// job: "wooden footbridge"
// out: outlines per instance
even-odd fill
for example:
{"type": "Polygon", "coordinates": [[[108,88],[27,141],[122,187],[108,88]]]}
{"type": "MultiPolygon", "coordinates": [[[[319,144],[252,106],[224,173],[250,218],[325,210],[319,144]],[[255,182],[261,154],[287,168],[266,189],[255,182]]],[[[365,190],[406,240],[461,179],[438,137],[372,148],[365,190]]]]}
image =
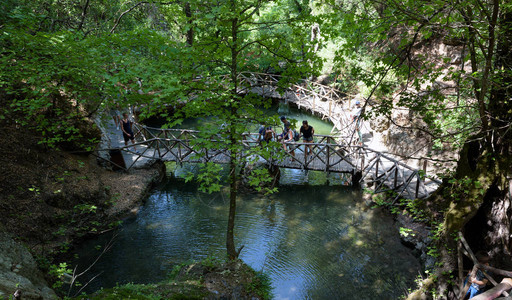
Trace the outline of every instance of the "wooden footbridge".
{"type": "MultiPolygon", "coordinates": [[[[266,157],[255,154],[254,147],[263,147],[258,140],[258,133],[246,133],[240,143],[243,147],[239,155],[252,162],[278,166],[284,168],[297,169],[307,171],[311,170],[335,173],[349,174],[353,180],[369,182],[377,193],[392,190],[396,192],[396,198],[401,197],[411,198],[426,197],[438,187],[439,181],[386,155],[363,146],[355,146],[337,142],[335,136],[321,135],[316,135],[313,143],[308,144],[300,142],[288,143],[286,152],[279,143],[270,148],[273,155],[266,157]],[[312,154],[305,156],[305,145],[310,145],[312,149],[312,154]]],[[[220,136],[212,136],[208,140],[219,143],[219,149],[205,148],[198,144],[198,140],[204,139],[198,131],[183,129],[167,129],[151,128],[138,124],[134,124],[136,144],[119,148],[103,149],[97,150],[99,156],[116,168],[128,170],[146,165],[156,161],[173,161],[179,163],[201,163],[210,162],[225,164],[229,163],[230,152],[222,147],[223,142],[220,136]],[[124,161],[120,162],[110,158],[108,154],[120,150],[124,153],[124,161]],[[133,151],[134,145],[138,151],[133,151]]]]}
{"type": "Polygon", "coordinates": [[[330,121],[333,125],[333,133],[335,132],[338,139],[342,138],[348,142],[355,131],[355,126],[350,115],[351,103],[351,97],[331,86],[324,85],[310,80],[304,79],[294,84],[283,90],[279,90],[278,83],[282,78],[280,75],[252,72],[243,72],[239,74],[240,86],[241,84],[240,93],[254,93],[264,97],[282,99],[288,103],[294,103],[298,108],[307,110],[314,114],[318,115],[324,120],[330,121]]]}
{"type": "MultiPolygon", "coordinates": [[[[405,164],[390,156],[362,145],[352,145],[353,137],[356,131],[350,115],[350,98],[334,88],[307,80],[302,80],[284,89],[278,89],[279,75],[248,72],[239,73],[240,88],[239,93],[255,93],[265,97],[278,98],[295,104],[301,109],[306,109],[333,123],[337,134],[333,135],[316,135],[314,143],[309,144],[314,152],[306,157],[305,152],[306,143],[289,143],[287,152],[278,144],[272,148],[274,154],[267,157],[254,154],[254,147],[261,147],[257,133],[245,133],[240,143],[243,149],[239,155],[252,162],[278,166],[284,168],[345,174],[343,178],[351,177],[352,183],[363,182],[372,187],[376,193],[390,191],[396,192],[396,197],[417,198],[426,197],[436,189],[440,181],[426,174],[425,170],[419,170],[405,164]]],[[[209,141],[219,143],[219,149],[205,148],[196,141],[203,139],[198,131],[183,129],[164,129],[147,127],[136,123],[134,127],[137,151],[132,146],[106,147],[96,151],[99,157],[116,168],[127,170],[140,167],[158,160],[181,163],[197,163],[212,162],[222,164],[229,163],[230,153],[222,145],[224,140],[220,135],[209,137],[209,141]],[[112,151],[122,151],[121,161],[112,159],[112,151]]]]}

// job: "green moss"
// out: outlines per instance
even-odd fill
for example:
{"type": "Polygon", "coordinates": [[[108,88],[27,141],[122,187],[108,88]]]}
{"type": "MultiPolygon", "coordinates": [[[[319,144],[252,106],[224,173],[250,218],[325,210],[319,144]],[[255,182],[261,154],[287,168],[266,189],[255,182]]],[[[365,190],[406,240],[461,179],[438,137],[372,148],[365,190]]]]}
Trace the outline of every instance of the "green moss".
{"type": "Polygon", "coordinates": [[[80,296],[74,299],[87,299],[96,300],[105,299],[109,300],[126,299],[151,300],[170,299],[204,299],[209,293],[201,283],[197,281],[188,281],[186,282],[160,283],[158,284],[127,284],[108,289],[103,289],[91,295],[86,295],[80,296]]]}
{"type": "Polygon", "coordinates": [[[253,293],[258,295],[262,297],[262,299],[271,299],[274,297],[273,296],[270,277],[266,274],[262,272],[255,271],[251,269],[254,275],[254,279],[251,283],[247,284],[246,285],[246,289],[247,289],[249,293],[253,293]]]}
{"type": "Polygon", "coordinates": [[[199,262],[179,264],[173,268],[166,281],[155,284],[127,284],[107,289],[103,289],[90,295],[85,295],[77,297],[76,299],[152,299],[204,299],[212,296],[216,297],[223,294],[228,295],[235,289],[242,287],[242,291],[237,291],[242,298],[272,299],[272,290],[269,277],[263,273],[255,271],[240,260],[230,261],[223,261],[212,258],[208,258],[203,261],[199,262]],[[216,292],[209,292],[204,281],[208,281],[209,288],[216,292]],[[220,285],[215,285],[216,281],[220,285]]]}

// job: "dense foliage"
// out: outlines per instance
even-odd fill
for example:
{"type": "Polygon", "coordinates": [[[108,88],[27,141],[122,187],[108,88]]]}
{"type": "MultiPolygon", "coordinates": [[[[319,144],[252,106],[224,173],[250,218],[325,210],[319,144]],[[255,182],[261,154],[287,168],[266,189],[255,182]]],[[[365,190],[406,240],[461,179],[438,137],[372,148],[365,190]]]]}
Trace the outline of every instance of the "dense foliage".
{"type": "Polygon", "coordinates": [[[330,34],[340,41],[339,71],[362,82],[368,88],[367,99],[374,97],[372,114],[382,114],[393,121],[393,108],[406,108],[414,119],[407,127],[429,134],[439,148],[449,142],[460,154],[456,170],[444,174],[445,181],[434,195],[427,199],[411,203],[429,216],[432,225],[438,227],[435,231],[435,254],[438,264],[434,274],[424,281],[422,290],[411,294],[411,298],[440,295],[447,298],[456,286],[451,282],[456,270],[457,231],[468,231],[472,246],[490,250],[496,261],[510,267],[502,258],[510,255],[510,228],[502,223],[509,224],[511,212],[502,204],[508,200],[511,141],[509,129],[512,118],[511,98],[510,39],[512,32],[510,23],[511,5],[505,1],[437,1],[421,4],[414,1],[326,1],[325,15],[337,21],[333,24],[330,34]],[[354,59],[361,55],[368,59],[360,61],[354,59]],[[453,53],[460,54],[454,60],[453,53]]]}
{"type": "MultiPolygon", "coordinates": [[[[233,232],[240,168],[251,162],[239,142],[244,134],[256,124],[276,124],[278,120],[259,111],[269,103],[254,94],[241,95],[240,74],[247,71],[283,74],[281,86],[318,74],[326,61],[324,70],[340,80],[334,84],[349,94],[361,93],[366,99],[366,119],[380,114],[392,119],[393,108],[407,108],[415,120],[410,126],[429,135],[437,148],[462,149],[458,169],[450,174],[438,193],[422,205],[425,211],[436,208],[444,214],[436,220],[447,257],[452,256],[453,233],[462,229],[484,203],[492,204],[505,197],[510,167],[511,73],[510,69],[511,5],[504,0],[455,2],[440,0],[419,5],[416,1],[353,1],[349,0],[299,1],[220,0],[214,3],[200,0],[172,1],[83,0],[23,1],[5,0],[0,14],[0,121],[32,129],[45,138],[41,141],[50,146],[65,146],[74,141],[73,149],[94,147],[96,141],[81,127],[83,121],[117,103],[124,110],[136,105],[142,119],[157,115],[167,120],[169,126],[179,124],[186,118],[212,118],[203,127],[196,145],[207,148],[225,148],[231,150],[230,179],[230,219],[227,236],[228,257],[235,258],[238,254],[234,247],[233,232]],[[452,61],[450,50],[462,53],[459,59],[452,61]],[[462,182],[467,182],[464,193],[455,192],[462,182]],[[448,45],[451,50],[436,48],[432,45],[448,45]]],[[[201,165],[204,173],[195,179],[204,182],[204,190],[216,191],[221,188],[216,165],[201,165]]],[[[269,178],[266,173],[255,172],[251,181],[257,188],[269,178]]],[[[260,155],[269,156],[271,147],[253,149],[260,155]]],[[[448,261],[444,268],[452,268],[454,264],[448,261]]]]}
{"type": "MultiPolygon", "coordinates": [[[[141,2],[115,1],[111,3],[91,1],[21,2],[9,1],[2,19],[5,23],[0,43],[2,51],[0,80],[4,94],[2,98],[2,119],[32,128],[44,137],[42,142],[55,147],[71,140],[79,140],[81,148],[94,146],[95,141],[84,139],[81,121],[116,104],[124,111],[136,106],[142,119],[156,115],[167,118],[170,126],[181,123],[185,118],[209,117],[213,121],[202,127],[201,138],[194,140],[200,147],[228,149],[231,153],[230,192],[232,201],[228,235],[228,253],[231,258],[236,257],[233,240],[233,231],[237,190],[240,179],[237,170],[248,163],[241,147],[242,134],[256,124],[272,124],[278,121],[264,115],[259,109],[267,104],[257,95],[240,95],[239,73],[246,71],[264,71],[286,75],[282,77],[289,83],[309,75],[317,63],[310,49],[317,41],[310,41],[309,30],[313,22],[307,3],[271,1],[223,1],[213,4],[202,1],[174,2],[141,2]],[[213,135],[223,137],[212,142],[213,135]]],[[[204,173],[196,179],[205,184],[204,190],[215,191],[220,189],[216,164],[202,165],[204,173]]],[[[259,189],[262,182],[268,181],[268,175],[254,171],[249,182],[259,189]]],[[[270,148],[253,148],[255,152],[270,155],[270,148]]]]}

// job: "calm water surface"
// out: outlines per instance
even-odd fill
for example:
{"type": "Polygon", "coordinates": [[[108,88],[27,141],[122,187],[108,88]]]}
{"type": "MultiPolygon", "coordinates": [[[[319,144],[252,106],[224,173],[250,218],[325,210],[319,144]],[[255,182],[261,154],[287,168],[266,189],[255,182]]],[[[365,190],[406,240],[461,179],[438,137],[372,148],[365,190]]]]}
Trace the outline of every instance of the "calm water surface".
{"type": "MultiPolygon", "coordinates": [[[[332,123],[327,122],[318,117],[297,109],[289,107],[287,104],[282,103],[278,105],[274,105],[268,109],[263,109],[269,116],[273,115],[277,118],[282,115],[286,116],[290,120],[294,119],[296,123],[295,129],[299,130],[303,120],[308,120],[308,124],[314,127],[316,134],[329,135],[333,127],[332,123]]],[[[187,119],[183,121],[183,123],[174,128],[189,129],[197,129],[202,125],[213,123],[213,118],[207,118],[205,119],[187,119]]],[[[147,125],[154,127],[161,127],[165,121],[153,119],[147,125]]],[[[277,134],[280,134],[282,130],[282,123],[280,123],[276,126],[273,126],[277,134]]],[[[259,127],[260,125],[255,124],[251,129],[251,132],[258,132],[259,127]]]]}
{"type": "MultiPolygon", "coordinates": [[[[392,218],[378,209],[371,209],[362,205],[360,192],[340,185],[344,178],[340,175],[282,169],[280,192],[270,196],[247,194],[239,196],[235,232],[237,246],[245,245],[240,258],[257,270],[263,270],[271,277],[275,299],[397,299],[411,286],[420,269],[418,260],[401,244],[392,218]],[[327,179],[333,185],[325,185],[327,179]]],[[[101,273],[88,287],[87,292],[92,292],[102,287],[106,288],[127,282],[142,283],[158,282],[165,279],[174,266],[188,260],[196,260],[212,256],[225,257],[225,233],[227,224],[228,198],[223,192],[211,195],[198,193],[196,184],[186,183],[179,177],[190,171],[194,172],[196,167],[192,165],[184,165],[181,169],[169,164],[169,168],[176,176],[154,190],[137,216],[125,222],[117,233],[112,249],[103,256],[88,274],[92,276],[101,273]]],[[[101,253],[97,246],[103,246],[111,240],[113,234],[106,234],[82,244],[77,251],[79,269],[89,265],[101,253]]],[[[301,121],[307,119],[318,134],[329,134],[332,126],[318,118],[284,106],[273,107],[274,113],[301,121]]],[[[182,125],[195,127],[192,123],[182,125]]]]}
{"type": "MultiPolygon", "coordinates": [[[[420,268],[418,263],[409,250],[401,245],[392,218],[378,210],[367,209],[358,204],[360,197],[359,192],[340,186],[311,185],[282,187],[279,193],[268,197],[257,195],[242,195],[238,200],[238,212],[236,222],[236,241],[238,246],[245,245],[240,257],[249,265],[270,275],[276,299],[397,299],[412,283],[420,268]]],[[[104,255],[89,274],[103,273],[89,287],[88,292],[126,282],[143,283],[162,281],[177,263],[212,256],[225,257],[225,231],[227,224],[228,198],[220,194],[209,195],[198,193],[195,184],[187,184],[179,179],[171,179],[153,191],[138,215],[121,226],[112,249],[104,255]]],[[[111,235],[105,235],[82,244],[78,252],[80,259],[77,264],[84,266],[95,258],[100,251],[94,249],[98,245],[103,245],[110,240],[111,235]]]]}

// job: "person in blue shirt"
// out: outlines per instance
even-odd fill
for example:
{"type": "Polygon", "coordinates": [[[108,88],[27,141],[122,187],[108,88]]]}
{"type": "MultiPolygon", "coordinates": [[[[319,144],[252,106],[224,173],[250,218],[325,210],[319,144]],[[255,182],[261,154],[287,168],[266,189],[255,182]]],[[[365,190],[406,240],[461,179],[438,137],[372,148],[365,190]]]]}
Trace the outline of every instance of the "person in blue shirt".
{"type": "Polygon", "coordinates": [[[291,124],[286,118],[285,116],[280,116],[280,119],[283,124],[283,132],[279,135],[278,136],[278,140],[281,140],[286,139],[287,134],[288,136],[288,131],[290,130],[291,124]]]}
{"type": "Polygon", "coordinates": [[[273,130],[271,126],[268,126],[262,125],[259,130],[258,142],[259,142],[261,146],[261,141],[265,141],[266,143],[270,142],[274,137],[275,140],[276,135],[274,130],[273,130]]]}
{"type": "MultiPolygon", "coordinates": [[[[470,299],[479,294],[483,292],[488,282],[488,280],[480,269],[477,269],[475,276],[471,278],[471,273],[466,280],[467,282],[472,283],[468,290],[466,294],[470,299]]],[[[483,265],[489,265],[490,256],[484,251],[478,251],[475,255],[479,263],[483,265]]]]}

